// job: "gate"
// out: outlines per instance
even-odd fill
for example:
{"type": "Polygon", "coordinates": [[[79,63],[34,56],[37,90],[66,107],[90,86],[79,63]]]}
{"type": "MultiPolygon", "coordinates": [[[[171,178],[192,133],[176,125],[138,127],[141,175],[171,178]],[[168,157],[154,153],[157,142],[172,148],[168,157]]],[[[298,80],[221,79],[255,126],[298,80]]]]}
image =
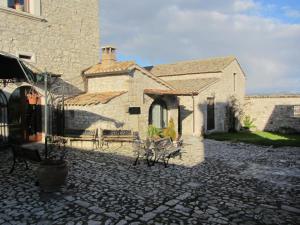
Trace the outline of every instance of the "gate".
{"type": "Polygon", "coordinates": [[[8,140],[8,131],[7,114],[7,99],[5,95],[1,89],[0,91],[0,144],[3,144],[7,142],[8,140]]]}

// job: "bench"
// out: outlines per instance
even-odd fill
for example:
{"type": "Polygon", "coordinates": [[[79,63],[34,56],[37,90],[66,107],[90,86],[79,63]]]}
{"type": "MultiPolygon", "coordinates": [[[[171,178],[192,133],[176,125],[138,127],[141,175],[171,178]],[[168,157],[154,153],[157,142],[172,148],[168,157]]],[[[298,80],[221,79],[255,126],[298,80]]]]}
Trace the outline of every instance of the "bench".
{"type": "Polygon", "coordinates": [[[147,162],[148,166],[151,166],[151,161],[154,156],[154,152],[152,150],[150,146],[152,144],[148,141],[144,142],[140,140],[137,139],[132,142],[132,144],[133,152],[136,157],[136,158],[133,165],[135,166],[138,164],[138,160],[141,159],[145,159],[147,162]]]}
{"type": "Polygon", "coordinates": [[[154,146],[155,158],[153,163],[157,162],[160,160],[164,162],[165,167],[167,167],[170,159],[175,157],[178,156],[181,158],[182,154],[182,149],[183,141],[179,141],[176,146],[174,144],[170,138],[164,138],[154,142],[154,146]]]}
{"type": "Polygon", "coordinates": [[[15,167],[15,163],[16,165],[17,161],[21,161],[25,163],[26,169],[30,168],[28,166],[27,160],[28,161],[39,163],[41,162],[41,157],[38,150],[36,149],[31,149],[27,148],[17,145],[11,145],[11,147],[13,155],[13,164],[11,169],[9,173],[11,174],[14,171],[15,167]]]}
{"type": "Polygon", "coordinates": [[[131,130],[111,130],[106,129],[102,130],[101,140],[102,142],[102,147],[105,143],[108,147],[108,143],[111,142],[120,142],[122,146],[123,144],[123,142],[133,142],[135,135],[134,136],[131,130]]]}
{"type": "Polygon", "coordinates": [[[88,130],[90,129],[85,130],[75,129],[66,129],[65,134],[66,138],[67,136],[70,142],[70,146],[72,146],[73,142],[81,142],[81,148],[82,146],[82,142],[91,142],[93,143],[93,147],[99,148],[100,144],[98,136],[98,129],[88,130]]]}

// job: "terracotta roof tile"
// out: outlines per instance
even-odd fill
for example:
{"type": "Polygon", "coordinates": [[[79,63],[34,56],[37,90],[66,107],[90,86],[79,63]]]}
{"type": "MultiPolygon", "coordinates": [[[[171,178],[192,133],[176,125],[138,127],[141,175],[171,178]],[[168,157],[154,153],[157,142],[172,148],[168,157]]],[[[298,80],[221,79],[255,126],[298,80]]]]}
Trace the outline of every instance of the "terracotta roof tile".
{"type": "Polygon", "coordinates": [[[134,61],[126,61],[124,62],[117,62],[110,64],[105,64],[99,63],[87,69],[83,72],[85,76],[86,75],[93,75],[104,73],[115,72],[128,70],[127,69],[130,67],[136,64],[135,63],[134,61]]]}
{"type": "Polygon", "coordinates": [[[127,92],[125,91],[121,91],[123,92],[108,92],[90,93],[86,93],[74,96],[69,98],[65,100],[65,104],[68,105],[80,106],[91,105],[96,105],[101,103],[104,104],[108,103],[111,100],[127,92]]]}
{"type": "Polygon", "coordinates": [[[170,76],[174,75],[193,74],[205,73],[220,72],[226,67],[233,61],[237,58],[231,56],[227,56],[229,57],[224,57],[214,58],[202,60],[184,61],[172,64],[164,64],[147,67],[145,67],[146,69],[152,73],[157,76],[170,76]]]}
{"type": "Polygon", "coordinates": [[[145,94],[162,95],[175,95],[180,96],[195,95],[199,94],[197,92],[193,92],[181,90],[171,90],[155,89],[145,89],[144,92],[145,94]]]}
{"type": "Polygon", "coordinates": [[[176,89],[191,92],[195,91],[196,92],[200,91],[205,88],[219,81],[221,79],[217,78],[200,78],[202,79],[197,79],[179,80],[168,80],[167,82],[171,85],[176,89]]]}

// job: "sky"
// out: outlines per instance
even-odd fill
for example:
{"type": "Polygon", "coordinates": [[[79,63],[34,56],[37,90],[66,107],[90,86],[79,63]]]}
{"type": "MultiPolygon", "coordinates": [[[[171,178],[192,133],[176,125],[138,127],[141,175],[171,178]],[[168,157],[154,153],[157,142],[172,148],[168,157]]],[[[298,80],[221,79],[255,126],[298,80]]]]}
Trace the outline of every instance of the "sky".
{"type": "Polygon", "coordinates": [[[291,93],[300,93],[300,0],[125,0],[100,0],[100,41],[102,46],[111,44],[117,47],[118,60],[135,60],[139,65],[144,66],[190,60],[226,56],[236,56],[246,75],[247,83],[246,94],[291,93]]]}

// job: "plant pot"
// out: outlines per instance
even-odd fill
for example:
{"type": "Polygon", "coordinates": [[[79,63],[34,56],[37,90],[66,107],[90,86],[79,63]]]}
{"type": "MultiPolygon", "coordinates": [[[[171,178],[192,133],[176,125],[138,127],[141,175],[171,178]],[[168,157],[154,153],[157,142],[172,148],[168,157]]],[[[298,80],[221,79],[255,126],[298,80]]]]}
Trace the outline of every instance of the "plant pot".
{"type": "Polygon", "coordinates": [[[29,94],[27,96],[28,101],[30,105],[34,105],[37,104],[37,96],[29,94]]]}
{"type": "Polygon", "coordinates": [[[18,4],[20,3],[16,3],[15,5],[15,9],[18,11],[24,11],[24,5],[18,4]]]}
{"type": "Polygon", "coordinates": [[[54,192],[59,190],[66,182],[66,180],[68,172],[68,168],[67,161],[63,160],[46,160],[42,161],[37,171],[37,175],[39,183],[39,185],[42,191],[47,192],[54,192]]]}

